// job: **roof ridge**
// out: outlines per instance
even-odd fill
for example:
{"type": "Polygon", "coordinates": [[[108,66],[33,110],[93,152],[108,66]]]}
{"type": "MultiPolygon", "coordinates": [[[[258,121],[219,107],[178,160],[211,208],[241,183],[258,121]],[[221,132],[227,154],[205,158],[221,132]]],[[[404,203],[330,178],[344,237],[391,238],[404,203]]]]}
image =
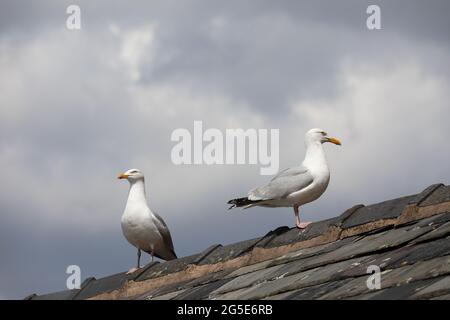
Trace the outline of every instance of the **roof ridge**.
{"type": "MultiPolygon", "coordinates": [[[[95,288],[98,281],[106,281],[107,277],[98,279],[91,277],[86,279],[80,289],[71,299],[85,296],[85,298],[122,297],[137,296],[143,289],[155,288],[173,283],[195,279],[217,271],[240,268],[245,266],[249,266],[284,255],[289,252],[332,243],[353,236],[374,234],[386,229],[402,226],[409,222],[426,218],[444,212],[450,212],[450,200],[445,192],[438,194],[441,198],[429,205],[422,205],[426,199],[430,199],[433,195],[444,184],[435,184],[426,188],[418,194],[385,201],[367,206],[361,204],[353,206],[334,218],[314,222],[304,230],[283,226],[270,231],[264,237],[232,243],[228,245],[214,244],[198,254],[160,263],[156,262],[147,265],[133,277],[125,277],[123,273],[116,274],[117,279],[110,291],[96,292],[87,293],[95,288]]],[[[40,297],[31,295],[27,299],[34,299],[40,297]]]]}

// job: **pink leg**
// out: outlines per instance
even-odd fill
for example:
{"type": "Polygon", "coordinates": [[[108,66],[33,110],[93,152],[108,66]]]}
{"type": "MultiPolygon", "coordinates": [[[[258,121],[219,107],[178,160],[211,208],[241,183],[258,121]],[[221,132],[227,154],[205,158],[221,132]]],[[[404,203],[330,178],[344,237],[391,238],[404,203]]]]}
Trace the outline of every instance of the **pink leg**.
{"type": "Polygon", "coordinates": [[[294,209],[296,220],[296,224],[297,228],[301,229],[305,229],[311,222],[305,222],[301,223],[300,220],[299,211],[299,207],[298,205],[294,205],[293,207],[294,209]]]}

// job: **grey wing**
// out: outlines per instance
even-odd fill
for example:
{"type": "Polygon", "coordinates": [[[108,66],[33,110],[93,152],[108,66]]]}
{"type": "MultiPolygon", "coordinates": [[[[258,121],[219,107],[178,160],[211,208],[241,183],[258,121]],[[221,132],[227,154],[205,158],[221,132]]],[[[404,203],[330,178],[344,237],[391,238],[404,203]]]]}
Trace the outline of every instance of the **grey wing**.
{"type": "Polygon", "coordinates": [[[308,169],[300,165],[299,167],[289,168],[282,171],[278,174],[265,186],[253,189],[249,192],[248,197],[251,200],[265,200],[282,199],[292,193],[300,190],[306,187],[312,183],[314,179],[308,169]]]}
{"type": "Polygon", "coordinates": [[[160,215],[159,215],[155,212],[153,212],[154,215],[156,219],[155,218],[155,223],[159,231],[163,238],[164,243],[165,245],[169,250],[174,252],[174,247],[170,232],[168,227],[160,215]]]}

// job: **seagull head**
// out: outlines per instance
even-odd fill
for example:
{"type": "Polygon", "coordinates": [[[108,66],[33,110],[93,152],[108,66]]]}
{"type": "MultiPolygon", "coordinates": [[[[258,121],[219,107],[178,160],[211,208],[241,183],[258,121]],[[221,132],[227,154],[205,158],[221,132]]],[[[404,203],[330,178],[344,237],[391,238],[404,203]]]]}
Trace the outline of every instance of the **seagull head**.
{"type": "Polygon", "coordinates": [[[306,144],[316,143],[318,142],[322,144],[326,142],[329,142],[337,145],[341,145],[341,143],[338,139],[333,137],[329,137],[327,133],[323,130],[318,128],[316,128],[309,130],[305,135],[305,140],[306,144]]]}
{"type": "Polygon", "coordinates": [[[142,172],[138,169],[130,169],[122,173],[118,176],[118,179],[126,179],[130,182],[133,182],[139,180],[144,179],[144,176],[142,172]]]}

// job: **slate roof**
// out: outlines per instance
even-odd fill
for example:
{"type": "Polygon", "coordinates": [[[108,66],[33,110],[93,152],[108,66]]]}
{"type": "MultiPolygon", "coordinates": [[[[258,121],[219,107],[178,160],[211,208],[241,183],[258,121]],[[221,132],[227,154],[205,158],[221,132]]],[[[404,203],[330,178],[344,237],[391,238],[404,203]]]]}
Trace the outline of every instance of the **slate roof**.
{"type": "Polygon", "coordinates": [[[435,184],[417,194],[386,201],[368,206],[360,205],[354,206],[335,218],[314,223],[302,231],[295,228],[280,227],[259,238],[223,246],[219,244],[212,245],[200,253],[163,263],[152,263],[131,275],[120,273],[99,279],[91,278],[86,279],[79,290],[69,290],[42,295],[30,294],[26,299],[179,299],[450,299],[450,186],[435,184]],[[365,285],[369,275],[366,270],[371,264],[381,267],[381,289],[371,290],[365,285]]]}

